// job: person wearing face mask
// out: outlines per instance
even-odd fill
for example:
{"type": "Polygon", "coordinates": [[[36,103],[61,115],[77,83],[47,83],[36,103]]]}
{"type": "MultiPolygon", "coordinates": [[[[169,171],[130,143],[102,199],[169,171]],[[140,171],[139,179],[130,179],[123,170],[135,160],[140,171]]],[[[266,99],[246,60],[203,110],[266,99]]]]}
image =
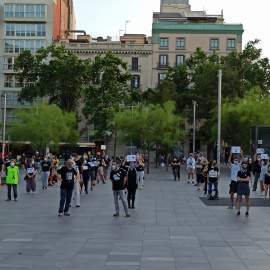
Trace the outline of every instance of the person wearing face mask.
{"type": "Polygon", "coordinates": [[[135,165],[137,173],[137,182],[138,182],[140,186],[140,190],[142,190],[144,185],[144,170],[145,164],[144,164],[142,156],[139,155],[137,158],[135,165]]]}
{"type": "Polygon", "coordinates": [[[259,180],[260,184],[261,197],[262,196],[265,194],[263,193],[265,189],[264,188],[264,182],[265,178],[266,170],[268,163],[267,165],[267,160],[266,159],[262,160],[261,161],[261,171],[259,180]]]}
{"type": "Polygon", "coordinates": [[[190,175],[192,178],[192,182],[194,185],[194,177],[195,163],[195,159],[193,158],[193,154],[191,153],[190,152],[189,157],[187,160],[187,164],[188,176],[188,180],[187,182],[189,185],[190,181],[190,175]]]}
{"type": "Polygon", "coordinates": [[[78,159],[78,155],[75,153],[74,152],[71,156],[73,157],[74,166],[75,170],[79,173],[79,177],[78,181],[74,184],[74,188],[72,196],[72,202],[73,206],[80,207],[80,192],[81,186],[79,185],[83,182],[82,173],[83,169],[82,168],[82,164],[81,160],[78,159]]]}
{"type": "Polygon", "coordinates": [[[206,159],[204,159],[203,168],[202,167],[203,182],[203,186],[204,194],[207,194],[207,181],[208,165],[208,160],[206,159]]]}
{"type": "Polygon", "coordinates": [[[30,158],[25,168],[26,176],[26,191],[29,195],[31,190],[34,195],[36,191],[36,181],[35,177],[37,173],[37,169],[34,164],[34,160],[30,158]]]}
{"type": "Polygon", "coordinates": [[[42,188],[43,190],[47,190],[48,184],[48,179],[50,174],[51,164],[48,160],[48,159],[45,155],[44,160],[41,164],[41,172],[42,184],[42,188]]]}
{"type": "Polygon", "coordinates": [[[269,187],[270,183],[270,164],[268,164],[266,169],[265,180],[264,179],[265,189],[264,200],[266,200],[267,198],[267,194],[269,189],[269,196],[268,198],[270,201],[270,185],[269,187]]]}
{"type": "Polygon", "coordinates": [[[128,192],[127,200],[128,202],[128,208],[135,208],[134,204],[135,202],[136,191],[138,188],[137,172],[135,166],[134,162],[130,162],[130,168],[128,169],[127,176],[127,180],[126,185],[128,192]],[[130,201],[132,201],[132,205],[131,207],[130,201]]]}
{"type": "Polygon", "coordinates": [[[208,200],[210,199],[212,190],[212,185],[214,185],[216,196],[216,197],[218,200],[220,199],[219,194],[218,188],[219,178],[219,170],[216,166],[216,161],[214,160],[210,162],[207,174],[207,182],[209,185],[208,190],[208,194],[207,196],[208,200]]]}
{"type": "Polygon", "coordinates": [[[10,162],[10,166],[7,167],[6,180],[7,188],[8,190],[7,197],[6,201],[11,201],[11,188],[13,188],[13,191],[14,201],[17,201],[17,187],[18,181],[19,169],[16,165],[16,161],[13,159],[11,159],[10,162]]]}
{"type": "Polygon", "coordinates": [[[203,176],[203,161],[202,163],[200,156],[198,160],[196,163],[196,173],[197,187],[198,185],[197,191],[200,191],[200,182],[203,186],[204,181],[203,176]]]}
{"type": "Polygon", "coordinates": [[[254,185],[253,184],[253,177],[254,179],[253,174],[253,168],[254,164],[250,155],[248,158],[248,164],[247,162],[248,166],[248,170],[250,173],[250,186],[254,185]]]}
{"type": "MultiPolygon", "coordinates": [[[[238,157],[235,156],[233,159],[233,164],[231,161],[232,151],[230,151],[230,153],[229,157],[228,162],[231,172],[231,182],[229,186],[230,188],[229,190],[231,206],[230,204],[227,208],[228,209],[233,209],[234,205],[234,193],[237,193],[237,175],[240,170],[241,172],[241,165],[239,161],[238,157]]],[[[241,149],[241,154],[243,160],[243,153],[241,149]]]]}
{"type": "Polygon", "coordinates": [[[60,202],[59,206],[58,215],[59,217],[63,216],[63,212],[65,216],[70,216],[69,212],[70,202],[71,204],[72,193],[74,188],[74,184],[78,182],[80,178],[80,177],[79,173],[73,168],[73,163],[72,159],[68,159],[66,163],[66,166],[64,166],[60,169],[57,172],[57,178],[61,180],[61,184],[60,189],[61,189],[60,194],[60,202]]]}
{"type": "Polygon", "coordinates": [[[105,155],[104,160],[104,168],[103,166],[104,174],[104,179],[107,180],[108,173],[108,169],[109,170],[111,165],[111,161],[108,155],[105,155]]]}
{"type": "Polygon", "coordinates": [[[90,156],[88,164],[90,165],[90,170],[89,174],[90,174],[89,178],[91,182],[91,191],[93,191],[93,186],[95,186],[95,174],[96,168],[95,170],[96,165],[97,164],[93,162],[93,158],[94,157],[90,156]]]}
{"type": "Polygon", "coordinates": [[[259,181],[261,171],[261,167],[260,160],[261,162],[261,157],[259,154],[257,157],[257,152],[254,157],[255,162],[254,160],[253,170],[254,178],[253,191],[256,191],[257,189],[258,179],[259,181]]]}
{"type": "Polygon", "coordinates": [[[128,206],[127,201],[124,190],[125,190],[126,177],[126,173],[125,170],[124,170],[119,167],[120,163],[120,162],[113,161],[112,168],[112,170],[110,174],[110,179],[112,183],[113,194],[114,198],[115,209],[115,213],[113,216],[115,217],[119,216],[119,203],[118,201],[120,196],[120,198],[123,204],[124,210],[125,212],[127,217],[130,217],[130,213],[128,211],[128,206]]]}
{"type": "Polygon", "coordinates": [[[90,174],[91,167],[90,164],[87,163],[87,159],[85,158],[84,157],[82,168],[83,170],[82,171],[83,183],[81,188],[83,188],[83,184],[84,186],[86,195],[87,193],[88,195],[88,185],[90,174]]]}
{"type": "Polygon", "coordinates": [[[242,162],[241,170],[238,172],[237,177],[238,186],[237,187],[237,202],[238,212],[237,214],[239,217],[241,208],[242,201],[242,197],[243,195],[245,196],[246,204],[246,211],[245,215],[247,216],[249,215],[250,201],[250,197],[249,199],[250,193],[249,183],[250,179],[250,173],[247,169],[248,167],[247,162],[242,162]]]}
{"type": "Polygon", "coordinates": [[[176,177],[177,176],[179,182],[180,180],[180,162],[177,157],[174,157],[172,162],[171,164],[174,176],[174,180],[176,181],[176,177]],[[176,175],[175,174],[175,170],[177,173],[177,175],[176,175]]]}

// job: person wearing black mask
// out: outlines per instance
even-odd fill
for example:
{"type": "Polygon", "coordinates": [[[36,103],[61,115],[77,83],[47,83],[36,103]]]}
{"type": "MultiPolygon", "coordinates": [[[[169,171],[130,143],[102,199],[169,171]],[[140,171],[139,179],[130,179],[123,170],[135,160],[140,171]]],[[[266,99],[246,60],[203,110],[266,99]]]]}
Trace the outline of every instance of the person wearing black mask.
{"type": "Polygon", "coordinates": [[[238,186],[237,187],[237,203],[238,211],[237,215],[239,216],[242,202],[242,198],[243,194],[245,196],[246,204],[246,211],[245,215],[247,216],[249,215],[250,201],[250,197],[249,199],[250,193],[249,183],[250,179],[250,173],[247,169],[248,167],[247,162],[242,162],[242,170],[238,172],[237,177],[238,186]]]}

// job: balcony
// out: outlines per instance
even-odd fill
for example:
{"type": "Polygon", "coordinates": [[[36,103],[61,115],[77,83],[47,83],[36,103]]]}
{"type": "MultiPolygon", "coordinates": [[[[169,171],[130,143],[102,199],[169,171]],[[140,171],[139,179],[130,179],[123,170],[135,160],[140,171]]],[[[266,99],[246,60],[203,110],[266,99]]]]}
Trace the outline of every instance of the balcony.
{"type": "Polygon", "coordinates": [[[129,65],[129,71],[141,71],[141,65],[129,65]]]}
{"type": "Polygon", "coordinates": [[[160,62],[157,63],[157,68],[160,69],[167,69],[169,65],[168,63],[160,62]]]}

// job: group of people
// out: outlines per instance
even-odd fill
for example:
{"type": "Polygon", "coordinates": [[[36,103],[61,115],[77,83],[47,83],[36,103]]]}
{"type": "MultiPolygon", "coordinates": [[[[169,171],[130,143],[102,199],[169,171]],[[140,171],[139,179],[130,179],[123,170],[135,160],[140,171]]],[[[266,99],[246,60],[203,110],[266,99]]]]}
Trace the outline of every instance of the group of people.
{"type": "MultiPolygon", "coordinates": [[[[70,155],[64,166],[58,169],[59,161],[56,155],[53,159],[49,152],[41,161],[38,151],[33,158],[25,159],[21,165],[21,169],[25,171],[26,189],[26,193],[30,194],[31,190],[34,195],[36,191],[36,178],[37,174],[41,174],[42,186],[42,190],[47,190],[48,186],[55,186],[57,182],[57,187],[61,181],[60,190],[60,202],[58,212],[58,216],[69,215],[69,208],[72,204],[77,207],[80,207],[80,194],[84,187],[85,194],[88,194],[88,183],[91,182],[90,190],[93,191],[93,187],[101,182],[105,184],[108,177],[111,179],[114,198],[115,210],[114,216],[119,216],[119,205],[118,198],[120,198],[123,204],[126,216],[130,216],[128,208],[135,208],[135,198],[137,189],[143,190],[144,180],[144,169],[145,165],[143,156],[138,153],[136,155],[136,161],[127,161],[127,155],[123,161],[113,161],[106,155],[99,152],[94,156],[82,155],[80,159],[76,153],[70,155]]],[[[19,175],[19,168],[16,163],[15,159],[10,158],[9,154],[9,163],[2,161],[2,166],[0,158],[1,174],[6,166],[6,180],[8,191],[8,195],[6,201],[11,201],[11,190],[13,187],[13,196],[15,201],[17,201],[17,187],[19,175]]]]}

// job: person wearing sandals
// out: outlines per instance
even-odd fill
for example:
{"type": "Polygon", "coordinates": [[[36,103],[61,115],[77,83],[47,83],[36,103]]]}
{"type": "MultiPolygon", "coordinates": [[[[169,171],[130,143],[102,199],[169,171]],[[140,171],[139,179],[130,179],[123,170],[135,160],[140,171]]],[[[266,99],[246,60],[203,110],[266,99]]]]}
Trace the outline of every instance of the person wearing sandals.
{"type": "Polygon", "coordinates": [[[68,159],[66,163],[67,165],[68,166],[63,166],[61,169],[57,170],[57,175],[58,179],[61,179],[60,194],[60,201],[58,215],[60,218],[63,214],[63,211],[65,216],[69,216],[69,209],[71,201],[73,189],[76,182],[80,180],[80,175],[73,167],[73,163],[72,159],[68,159]]]}
{"type": "Polygon", "coordinates": [[[35,194],[36,188],[36,181],[35,176],[37,173],[37,169],[34,164],[34,160],[32,159],[31,158],[25,168],[26,176],[26,191],[29,195],[31,190],[32,190],[33,194],[35,194]]]}
{"type": "Polygon", "coordinates": [[[250,173],[247,168],[248,168],[248,166],[247,162],[242,162],[242,166],[241,171],[238,172],[237,177],[237,183],[238,181],[237,190],[237,203],[238,211],[237,215],[239,216],[242,202],[242,198],[243,194],[245,196],[246,204],[246,211],[245,215],[247,216],[249,215],[250,201],[250,197],[249,199],[250,193],[249,183],[250,179],[250,173]]]}
{"type": "Polygon", "coordinates": [[[10,166],[7,167],[6,180],[6,181],[8,192],[6,201],[11,201],[11,188],[13,188],[14,200],[15,201],[17,201],[17,187],[18,181],[19,169],[16,165],[16,161],[13,159],[11,159],[10,162],[10,166]]]}

